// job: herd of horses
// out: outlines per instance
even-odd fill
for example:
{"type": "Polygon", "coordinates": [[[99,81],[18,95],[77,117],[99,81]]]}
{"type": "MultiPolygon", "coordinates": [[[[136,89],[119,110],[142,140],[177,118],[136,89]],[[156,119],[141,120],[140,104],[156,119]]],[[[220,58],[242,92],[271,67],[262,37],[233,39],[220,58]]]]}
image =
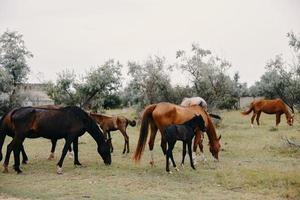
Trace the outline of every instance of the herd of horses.
{"type": "MultiPolygon", "coordinates": [[[[52,146],[49,159],[53,159],[57,140],[62,139],[66,139],[61,156],[57,164],[57,173],[62,175],[62,167],[64,159],[68,151],[72,151],[71,145],[73,143],[74,165],[81,165],[78,156],[78,138],[87,132],[90,134],[97,144],[97,151],[105,164],[110,165],[112,161],[111,156],[113,149],[110,132],[118,130],[123,134],[125,142],[124,143],[123,153],[129,153],[129,137],[126,131],[128,125],[135,126],[136,122],[121,116],[108,116],[95,113],[89,113],[76,106],[61,107],[52,105],[47,106],[23,107],[13,109],[3,115],[0,121],[0,162],[2,159],[2,148],[6,135],[13,138],[11,142],[7,145],[6,154],[4,160],[4,172],[8,172],[9,159],[12,152],[14,156],[14,169],[17,173],[21,173],[20,164],[20,154],[22,153],[22,163],[26,164],[28,160],[23,144],[25,138],[36,138],[43,137],[51,140],[52,146]]],[[[141,159],[147,140],[150,128],[150,135],[148,143],[151,157],[150,164],[154,166],[154,158],[153,151],[155,139],[158,129],[161,134],[161,148],[166,157],[166,171],[170,173],[169,166],[169,159],[171,159],[174,168],[177,169],[173,156],[172,151],[177,140],[183,141],[182,164],[183,166],[187,145],[191,166],[195,170],[192,151],[196,152],[198,145],[203,156],[203,144],[204,132],[206,132],[209,142],[209,150],[216,161],[219,160],[219,153],[221,149],[221,135],[218,136],[211,117],[221,119],[218,115],[208,113],[207,104],[204,99],[197,97],[193,98],[185,98],[180,106],[171,103],[163,102],[146,106],[141,117],[141,123],[139,136],[137,145],[133,156],[133,160],[138,161],[141,159]],[[193,149],[191,143],[194,137],[193,149]]],[[[294,115],[289,112],[287,107],[281,99],[273,100],[261,100],[252,102],[249,109],[241,114],[246,115],[253,111],[251,122],[252,128],[255,117],[258,125],[261,112],[269,114],[276,114],[276,127],[280,122],[280,115],[285,114],[289,125],[293,125],[294,115]]]]}

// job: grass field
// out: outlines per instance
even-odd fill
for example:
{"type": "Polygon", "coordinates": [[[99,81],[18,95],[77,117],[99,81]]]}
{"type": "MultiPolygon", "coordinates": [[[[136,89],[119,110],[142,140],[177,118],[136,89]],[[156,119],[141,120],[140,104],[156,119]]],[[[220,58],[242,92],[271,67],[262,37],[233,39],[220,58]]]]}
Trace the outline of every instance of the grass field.
{"type": "MultiPolygon", "coordinates": [[[[50,149],[50,141],[44,139],[26,140],[25,145],[29,158],[29,163],[22,166],[23,175],[16,175],[11,166],[13,162],[11,156],[10,171],[7,175],[0,172],[0,198],[11,197],[22,199],[300,199],[300,148],[290,147],[281,137],[286,136],[300,144],[300,115],[298,114],[293,128],[288,126],[284,116],[278,130],[274,129],[275,121],[275,116],[261,114],[261,127],[250,128],[250,116],[242,116],[238,111],[225,111],[221,113],[223,120],[217,129],[217,133],[222,135],[222,145],[223,149],[219,156],[220,162],[214,163],[208,149],[206,136],[204,150],[208,162],[198,162],[195,171],[190,168],[187,156],[184,170],[170,174],[165,173],[165,159],[159,146],[160,134],[157,135],[154,151],[156,163],[155,167],[150,167],[149,162],[150,155],[147,147],[140,164],[135,164],[132,160],[132,153],[135,149],[139,132],[139,127],[128,127],[131,151],[129,155],[122,155],[123,144],[124,140],[120,132],[113,132],[112,137],[115,151],[112,156],[112,166],[105,166],[96,151],[96,145],[88,133],[79,139],[79,158],[84,167],[80,168],[75,168],[71,159],[65,158],[63,175],[56,175],[56,163],[62,149],[63,141],[59,141],[55,161],[47,161],[50,149]]],[[[174,150],[175,161],[180,165],[182,146],[179,142],[174,150]]],[[[117,113],[132,117],[134,112],[130,109],[108,111],[107,113],[117,113]]],[[[6,145],[11,139],[6,138],[6,145]]],[[[7,151],[4,145],[3,152],[7,151]]]]}

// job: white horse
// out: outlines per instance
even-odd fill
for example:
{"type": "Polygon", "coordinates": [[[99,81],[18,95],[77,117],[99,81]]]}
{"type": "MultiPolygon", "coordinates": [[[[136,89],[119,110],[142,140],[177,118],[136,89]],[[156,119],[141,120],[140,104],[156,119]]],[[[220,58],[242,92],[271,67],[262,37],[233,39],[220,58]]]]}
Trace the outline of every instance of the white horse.
{"type": "Polygon", "coordinates": [[[185,107],[194,105],[198,105],[204,109],[206,112],[208,108],[207,109],[207,104],[205,100],[203,98],[199,97],[192,97],[190,98],[184,98],[181,103],[180,105],[185,107]]]}

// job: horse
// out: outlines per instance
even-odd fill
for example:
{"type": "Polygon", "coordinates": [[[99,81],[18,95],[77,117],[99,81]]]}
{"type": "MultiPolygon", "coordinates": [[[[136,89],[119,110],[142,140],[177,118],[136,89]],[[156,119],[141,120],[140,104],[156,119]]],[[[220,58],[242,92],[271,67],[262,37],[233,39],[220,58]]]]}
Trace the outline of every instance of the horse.
{"type": "MultiPolygon", "coordinates": [[[[189,106],[193,106],[197,105],[201,107],[207,112],[208,112],[208,105],[206,101],[201,97],[193,97],[189,98],[185,97],[180,104],[180,106],[189,107],[189,106]]],[[[203,150],[203,146],[202,142],[204,138],[204,135],[201,135],[201,138],[199,140],[199,148],[201,153],[202,159],[204,159],[205,161],[203,150]]],[[[210,117],[220,120],[221,120],[221,117],[219,115],[211,113],[209,113],[210,117]]],[[[195,148],[197,148],[196,146],[195,148]]]]}
{"type": "Polygon", "coordinates": [[[196,169],[193,162],[192,155],[192,151],[191,147],[192,141],[195,135],[195,131],[197,127],[199,127],[201,131],[205,131],[205,123],[201,115],[195,115],[192,119],[182,124],[178,125],[171,125],[165,128],[166,135],[166,139],[168,146],[168,148],[166,154],[166,170],[168,173],[172,173],[169,169],[169,159],[171,158],[172,163],[175,170],[179,171],[175,163],[172,152],[174,147],[177,140],[179,140],[183,141],[183,145],[182,160],[181,164],[183,167],[186,153],[186,143],[188,146],[188,155],[189,153],[191,168],[196,169]]]}
{"type": "Polygon", "coordinates": [[[189,98],[185,97],[180,104],[182,106],[187,107],[195,105],[199,105],[201,107],[206,111],[208,111],[208,106],[205,100],[201,97],[193,97],[189,98]]]}
{"type": "MultiPolygon", "coordinates": [[[[99,124],[105,135],[109,134],[108,135],[108,138],[111,139],[110,131],[114,131],[119,130],[122,134],[124,138],[124,143],[123,154],[128,153],[129,153],[129,136],[128,136],[126,131],[128,124],[133,127],[136,125],[136,121],[134,120],[130,120],[125,117],[121,116],[108,116],[95,113],[89,113],[90,116],[99,124]]],[[[113,152],[113,147],[111,142],[111,152],[113,152]]]]}
{"type": "MultiPolygon", "coordinates": [[[[182,107],[174,104],[165,102],[154,104],[149,105],[145,108],[142,116],[141,125],[138,143],[133,157],[134,161],[140,161],[145,145],[147,139],[149,126],[150,126],[151,132],[149,143],[150,154],[151,156],[150,164],[154,166],[154,160],[152,151],[154,147],[154,143],[156,134],[158,130],[160,130],[161,136],[161,147],[164,154],[166,154],[166,141],[165,128],[172,124],[181,124],[191,119],[197,113],[201,115],[205,122],[206,132],[208,136],[209,142],[209,148],[211,153],[216,160],[219,160],[218,154],[220,150],[221,146],[220,142],[221,136],[217,137],[216,131],[209,114],[205,111],[199,106],[182,107]]],[[[195,153],[198,144],[201,139],[201,131],[197,130],[194,142],[193,150],[195,153]]]]}
{"type": "MultiPolygon", "coordinates": [[[[5,134],[13,138],[14,136],[14,134],[11,119],[11,114],[18,108],[14,108],[3,115],[1,119],[0,127],[0,131],[1,131],[5,134]]],[[[22,160],[22,164],[27,164],[28,160],[28,157],[25,151],[25,149],[23,145],[21,146],[22,160]]],[[[50,154],[48,158],[50,160],[54,158],[54,153],[57,140],[51,140],[52,145],[50,154]]],[[[57,109],[61,108],[61,107],[53,105],[43,105],[39,106],[33,106],[36,108],[42,108],[57,109]]],[[[70,157],[73,155],[72,149],[70,145],[69,151],[70,157]]]]}
{"type": "Polygon", "coordinates": [[[285,104],[281,99],[277,98],[278,99],[268,100],[263,100],[265,99],[254,101],[250,104],[250,108],[246,111],[242,112],[243,115],[247,115],[253,111],[253,114],[251,118],[251,127],[253,127],[253,122],[256,116],[256,120],[258,126],[259,124],[260,126],[259,119],[262,111],[263,112],[267,114],[276,114],[276,128],[280,122],[281,115],[284,114],[286,115],[287,123],[288,125],[292,126],[293,124],[294,118],[294,114],[291,115],[288,110],[286,105],[285,104]]]}
{"type": "MultiPolygon", "coordinates": [[[[106,165],[111,165],[111,155],[109,149],[109,140],[106,139],[94,120],[84,111],[80,108],[75,106],[70,106],[59,109],[52,109],[28,107],[23,107],[16,109],[12,115],[11,120],[13,125],[14,137],[7,147],[7,150],[4,163],[4,172],[8,172],[8,165],[11,152],[14,151],[15,163],[14,168],[17,173],[23,173],[20,169],[20,149],[25,138],[35,138],[42,137],[55,140],[65,138],[66,142],[63,149],[61,157],[57,165],[57,173],[62,175],[62,168],[63,162],[69,147],[73,142],[74,152],[74,165],[81,165],[78,159],[78,137],[82,136],[86,131],[90,134],[96,142],[98,147],[97,150],[106,165]]],[[[0,150],[1,150],[4,142],[5,134],[0,133],[0,150]]]]}

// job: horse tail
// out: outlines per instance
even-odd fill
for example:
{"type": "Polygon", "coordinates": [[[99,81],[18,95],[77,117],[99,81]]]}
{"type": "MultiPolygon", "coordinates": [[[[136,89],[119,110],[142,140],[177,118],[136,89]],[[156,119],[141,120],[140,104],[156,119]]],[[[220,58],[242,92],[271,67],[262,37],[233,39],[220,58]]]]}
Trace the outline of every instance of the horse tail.
{"type": "Polygon", "coordinates": [[[216,114],[209,113],[209,116],[213,118],[221,120],[222,119],[221,116],[220,116],[216,114]]]}
{"type": "Polygon", "coordinates": [[[4,119],[7,115],[9,112],[7,112],[1,117],[0,122],[0,161],[1,161],[3,157],[2,154],[2,147],[4,143],[6,135],[6,133],[4,129],[5,129],[3,123],[4,119]]]}
{"type": "Polygon", "coordinates": [[[135,120],[131,120],[127,119],[128,124],[133,127],[136,126],[136,121],[135,120]]]}
{"type": "Polygon", "coordinates": [[[250,107],[247,111],[241,112],[241,114],[246,115],[247,115],[252,112],[253,108],[254,109],[253,105],[253,101],[250,105],[250,107]]]}
{"type": "Polygon", "coordinates": [[[152,113],[155,108],[156,108],[156,104],[152,104],[152,105],[147,106],[144,111],[142,118],[141,123],[140,133],[138,142],[133,158],[135,161],[139,161],[141,159],[142,153],[144,150],[148,134],[149,124],[152,118],[152,113]]]}

